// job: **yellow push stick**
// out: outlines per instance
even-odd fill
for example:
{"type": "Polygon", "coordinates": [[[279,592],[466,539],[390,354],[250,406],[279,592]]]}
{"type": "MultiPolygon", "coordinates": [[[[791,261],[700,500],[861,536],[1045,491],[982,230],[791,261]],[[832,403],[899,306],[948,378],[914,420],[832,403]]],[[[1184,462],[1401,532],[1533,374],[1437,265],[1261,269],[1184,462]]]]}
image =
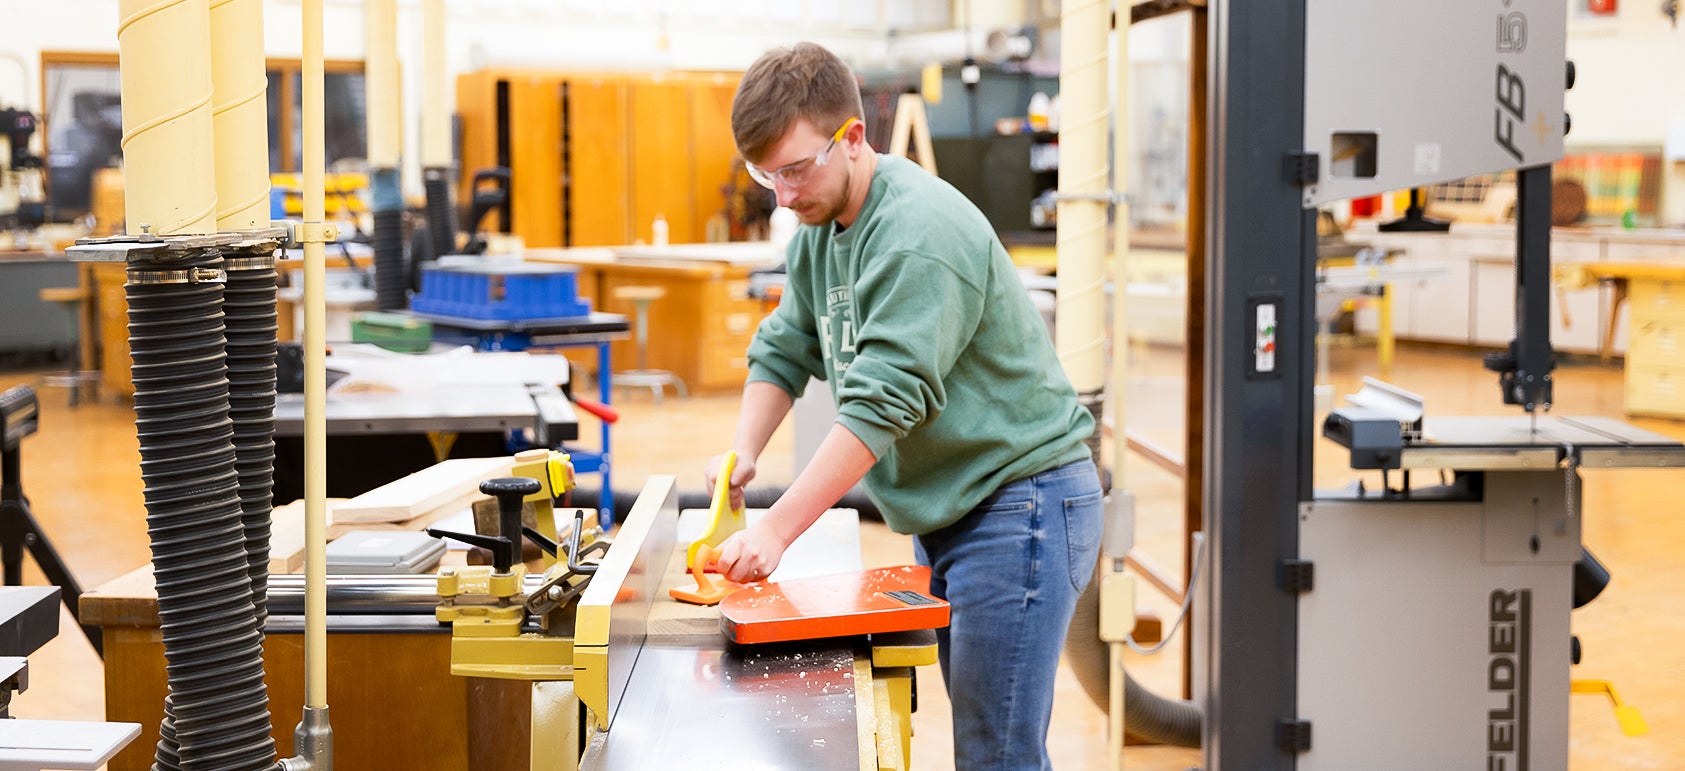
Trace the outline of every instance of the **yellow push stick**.
{"type": "Polygon", "coordinates": [[[1611,702],[1616,720],[1625,735],[1633,737],[1648,734],[1648,726],[1636,707],[1625,705],[1616,692],[1610,681],[1595,679],[1577,679],[1571,681],[1571,693],[1606,694],[1611,702]]]}
{"type": "Polygon", "coordinates": [[[687,569],[695,566],[698,553],[703,547],[719,547],[731,534],[744,530],[746,525],[744,508],[731,508],[729,494],[731,477],[734,471],[737,457],[735,451],[728,451],[723,457],[712,500],[710,521],[707,529],[687,550],[687,569]]]}

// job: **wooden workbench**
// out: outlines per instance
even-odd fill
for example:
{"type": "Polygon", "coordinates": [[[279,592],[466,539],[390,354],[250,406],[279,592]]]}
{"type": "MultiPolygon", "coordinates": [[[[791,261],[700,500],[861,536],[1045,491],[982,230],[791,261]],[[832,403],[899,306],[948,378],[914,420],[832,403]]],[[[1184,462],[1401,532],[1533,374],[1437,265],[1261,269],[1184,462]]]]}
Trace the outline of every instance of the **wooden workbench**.
{"type": "MultiPolygon", "coordinates": [[[[648,367],[674,372],[692,392],[717,393],[741,389],[748,373],[747,348],[761,319],[772,309],[749,295],[749,273],[756,265],[724,261],[641,259],[623,259],[607,248],[580,249],[528,249],[523,256],[529,261],[568,264],[580,267],[580,292],[599,310],[635,317],[633,303],[614,298],[614,289],[631,285],[664,288],[665,296],[649,305],[648,367]]],[[[637,366],[636,341],[631,339],[613,343],[611,354],[615,369],[626,370],[637,366]]]]}
{"type": "Polygon", "coordinates": [[[1558,283],[1575,289],[1604,283],[1612,287],[1612,301],[1600,352],[1606,360],[1613,350],[1621,305],[1629,305],[1628,340],[1625,361],[1625,407],[1628,414],[1685,418],[1685,262],[1604,262],[1559,265],[1554,269],[1558,283]]]}
{"type": "MultiPolygon", "coordinates": [[[[461,677],[450,675],[450,635],[447,626],[426,632],[330,632],[328,639],[330,720],[334,731],[336,765],[350,769],[468,769],[498,771],[526,768],[530,740],[529,683],[461,677]]],[[[111,771],[144,771],[151,767],[166,695],[165,658],[150,563],[82,596],[81,621],[103,628],[106,720],[140,723],[143,734],[108,764],[111,771]]],[[[304,679],[302,634],[269,634],[263,644],[273,734],[280,757],[292,756],[293,732],[302,714],[304,679]]]]}

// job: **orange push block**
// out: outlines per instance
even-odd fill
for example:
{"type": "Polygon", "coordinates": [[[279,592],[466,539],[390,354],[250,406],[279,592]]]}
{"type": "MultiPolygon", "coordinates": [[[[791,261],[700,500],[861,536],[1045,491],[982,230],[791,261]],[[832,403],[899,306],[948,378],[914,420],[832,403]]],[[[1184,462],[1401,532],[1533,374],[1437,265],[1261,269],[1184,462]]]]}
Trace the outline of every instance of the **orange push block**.
{"type": "Polygon", "coordinates": [[[769,583],[752,584],[730,594],[721,603],[722,628],[730,639],[738,643],[753,644],[938,628],[948,626],[950,613],[949,603],[929,595],[930,570],[922,566],[903,566],[769,583]]]}

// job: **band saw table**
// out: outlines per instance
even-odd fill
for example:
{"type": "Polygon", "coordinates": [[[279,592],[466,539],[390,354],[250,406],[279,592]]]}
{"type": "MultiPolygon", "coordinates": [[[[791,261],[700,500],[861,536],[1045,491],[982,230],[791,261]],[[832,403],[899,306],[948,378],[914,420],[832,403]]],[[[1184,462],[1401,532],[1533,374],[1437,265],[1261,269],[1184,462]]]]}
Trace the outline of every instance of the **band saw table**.
{"type": "MultiPolygon", "coordinates": [[[[1317,740],[1295,757],[1299,770],[1375,767],[1374,758],[1408,758],[1407,767],[1464,768],[1476,757],[1489,768],[1523,768],[1531,757],[1539,767],[1562,767],[1569,756],[1570,695],[1600,682],[1575,678],[1579,654],[1573,610],[1593,600],[1610,581],[1610,572],[1581,542],[1582,523],[1605,512],[1584,510],[1580,473],[1588,469],[1685,468],[1685,443],[1608,418],[1567,416],[1425,417],[1422,397],[1370,378],[1362,389],[1324,421],[1324,435],[1348,449],[1353,469],[1381,469],[1383,489],[1321,493],[1298,507],[1298,556],[1286,574],[1297,597],[1297,718],[1315,727],[1317,740]],[[1424,629],[1431,630],[1433,655],[1422,655],[1424,629]],[[1400,471],[1404,484],[1394,489],[1386,472],[1400,471]],[[1430,484],[1411,485],[1412,470],[1430,484]]],[[[1616,711],[1623,730],[1644,732],[1642,719],[1616,711]]]]}

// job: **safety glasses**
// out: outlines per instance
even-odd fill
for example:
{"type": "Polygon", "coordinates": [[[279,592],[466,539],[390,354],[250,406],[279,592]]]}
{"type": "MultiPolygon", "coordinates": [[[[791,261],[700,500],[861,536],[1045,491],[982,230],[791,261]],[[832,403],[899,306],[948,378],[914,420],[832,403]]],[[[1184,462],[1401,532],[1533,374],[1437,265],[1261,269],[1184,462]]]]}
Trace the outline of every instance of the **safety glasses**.
{"type": "Polygon", "coordinates": [[[826,165],[832,150],[848,130],[859,119],[850,117],[831,137],[828,143],[812,157],[772,170],[766,170],[746,161],[745,166],[752,179],[765,188],[774,189],[777,182],[782,182],[788,187],[795,187],[803,184],[815,168],[826,165]]]}

